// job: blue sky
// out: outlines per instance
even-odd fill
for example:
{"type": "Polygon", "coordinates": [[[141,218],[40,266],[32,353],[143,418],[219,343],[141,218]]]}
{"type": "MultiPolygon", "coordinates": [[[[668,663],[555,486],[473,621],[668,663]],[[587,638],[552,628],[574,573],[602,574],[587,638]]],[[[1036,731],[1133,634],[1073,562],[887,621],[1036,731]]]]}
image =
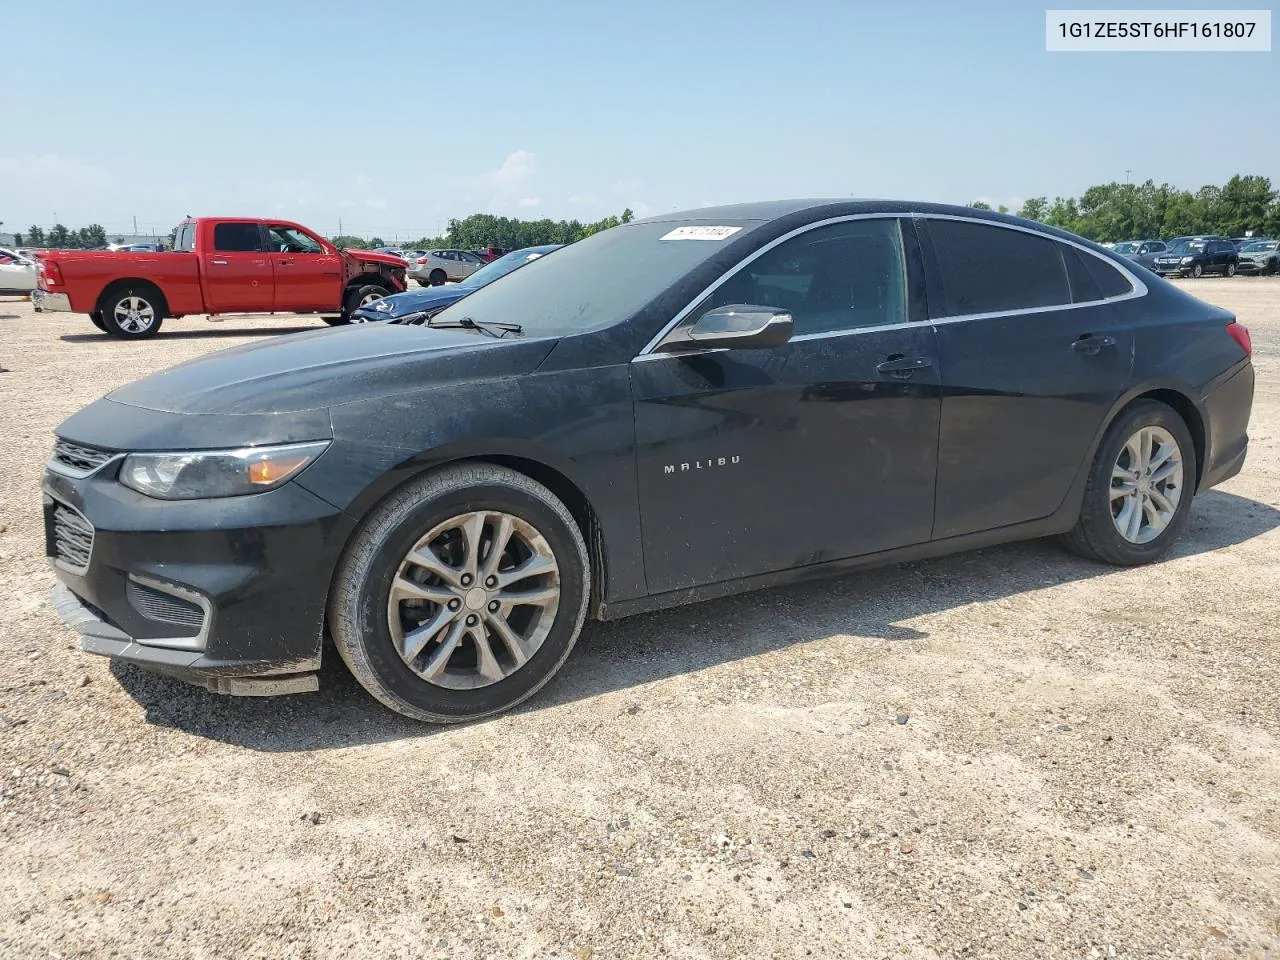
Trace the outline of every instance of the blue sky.
{"type": "Polygon", "coordinates": [[[138,225],[165,231],[186,213],[285,216],[321,230],[405,238],[436,233],[448,218],[474,212],[593,219],[629,206],[642,214],[750,199],[854,195],[964,202],[981,197],[1015,206],[1031,195],[1076,194],[1094,182],[1149,178],[1193,188],[1242,172],[1280,177],[1280,67],[1276,54],[1045,53],[1043,5],[1021,2],[968,3],[656,0],[639,3],[480,0],[445,4],[265,0],[198,2],[63,0],[57,3],[5,3],[0,69],[7,82],[0,136],[0,217],[5,232],[32,224],[101,222],[114,234],[138,225]],[[1270,99],[1243,97],[1238,89],[1252,78],[1270,99]]]}

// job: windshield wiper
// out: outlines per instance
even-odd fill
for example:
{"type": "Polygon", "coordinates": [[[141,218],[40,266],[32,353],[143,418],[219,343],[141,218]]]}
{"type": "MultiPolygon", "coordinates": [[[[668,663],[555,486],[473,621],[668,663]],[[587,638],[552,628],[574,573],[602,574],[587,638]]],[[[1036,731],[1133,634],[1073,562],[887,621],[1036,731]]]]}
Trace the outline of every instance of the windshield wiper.
{"type": "Polygon", "coordinates": [[[426,321],[426,326],[434,328],[459,328],[479,331],[495,338],[502,338],[508,333],[522,333],[522,328],[521,324],[484,321],[477,321],[469,317],[463,317],[456,320],[439,321],[435,318],[431,318],[426,321]]]}

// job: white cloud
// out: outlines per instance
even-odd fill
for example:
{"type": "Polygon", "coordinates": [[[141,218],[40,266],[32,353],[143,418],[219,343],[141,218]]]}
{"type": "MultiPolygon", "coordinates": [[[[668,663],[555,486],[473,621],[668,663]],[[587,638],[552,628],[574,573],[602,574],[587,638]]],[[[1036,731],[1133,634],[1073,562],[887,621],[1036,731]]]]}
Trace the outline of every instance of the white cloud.
{"type": "Polygon", "coordinates": [[[529,151],[521,149],[509,154],[498,168],[483,173],[471,178],[471,181],[495,190],[507,192],[513,191],[528,180],[533,174],[537,156],[529,151]]]}
{"type": "Polygon", "coordinates": [[[521,208],[530,208],[538,206],[540,202],[540,197],[525,197],[517,200],[517,206],[521,208]]]}
{"type": "Polygon", "coordinates": [[[591,195],[577,193],[569,196],[569,204],[576,206],[582,206],[591,205],[595,203],[594,199],[591,195]]]}

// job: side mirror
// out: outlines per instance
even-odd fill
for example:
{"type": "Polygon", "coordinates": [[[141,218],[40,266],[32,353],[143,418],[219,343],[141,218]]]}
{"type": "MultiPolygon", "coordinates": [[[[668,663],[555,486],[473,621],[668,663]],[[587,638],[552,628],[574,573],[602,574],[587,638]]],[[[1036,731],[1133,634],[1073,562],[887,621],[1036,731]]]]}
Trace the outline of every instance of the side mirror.
{"type": "Polygon", "coordinates": [[[779,346],[789,341],[793,333],[793,320],[789,313],[767,306],[743,304],[729,304],[706,312],[682,338],[667,341],[662,348],[666,350],[687,349],[691,347],[711,348],[752,349],[779,346]]]}

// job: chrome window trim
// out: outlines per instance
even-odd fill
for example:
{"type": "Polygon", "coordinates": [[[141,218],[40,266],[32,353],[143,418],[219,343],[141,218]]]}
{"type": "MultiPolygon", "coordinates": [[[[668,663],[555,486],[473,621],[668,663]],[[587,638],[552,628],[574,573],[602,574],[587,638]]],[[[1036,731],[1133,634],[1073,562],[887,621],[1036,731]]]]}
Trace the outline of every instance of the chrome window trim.
{"type": "Polygon", "coordinates": [[[204,613],[200,631],[195,636],[167,638],[133,638],[133,642],[146,646],[192,651],[202,651],[206,648],[208,637],[211,631],[213,618],[212,602],[206,596],[189,588],[143,575],[130,573],[128,579],[158,591],[197,604],[204,613]]]}
{"type": "Polygon", "coordinates": [[[919,321],[863,327],[794,336],[789,342],[795,342],[889,330],[955,323],[997,317],[1017,316],[1097,306],[1145,296],[1149,292],[1146,284],[1124,266],[1075,241],[1051,235],[1037,229],[980,218],[948,214],[919,213],[901,211],[846,215],[815,221],[797,228],[771,241],[732,267],[697,295],[668,322],[638,353],[632,362],[664,357],[684,357],[723,350],[728,348],[708,348],[670,353],[656,352],[657,345],[709,295],[756,259],[782,243],[811,230],[837,223],[866,219],[954,220],[1018,231],[1070,246],[1098,259],[1125,277],[1131,285],[1131,291],[1116,296],[1081,302],[972,314],[950,315],[919,321]]]}

